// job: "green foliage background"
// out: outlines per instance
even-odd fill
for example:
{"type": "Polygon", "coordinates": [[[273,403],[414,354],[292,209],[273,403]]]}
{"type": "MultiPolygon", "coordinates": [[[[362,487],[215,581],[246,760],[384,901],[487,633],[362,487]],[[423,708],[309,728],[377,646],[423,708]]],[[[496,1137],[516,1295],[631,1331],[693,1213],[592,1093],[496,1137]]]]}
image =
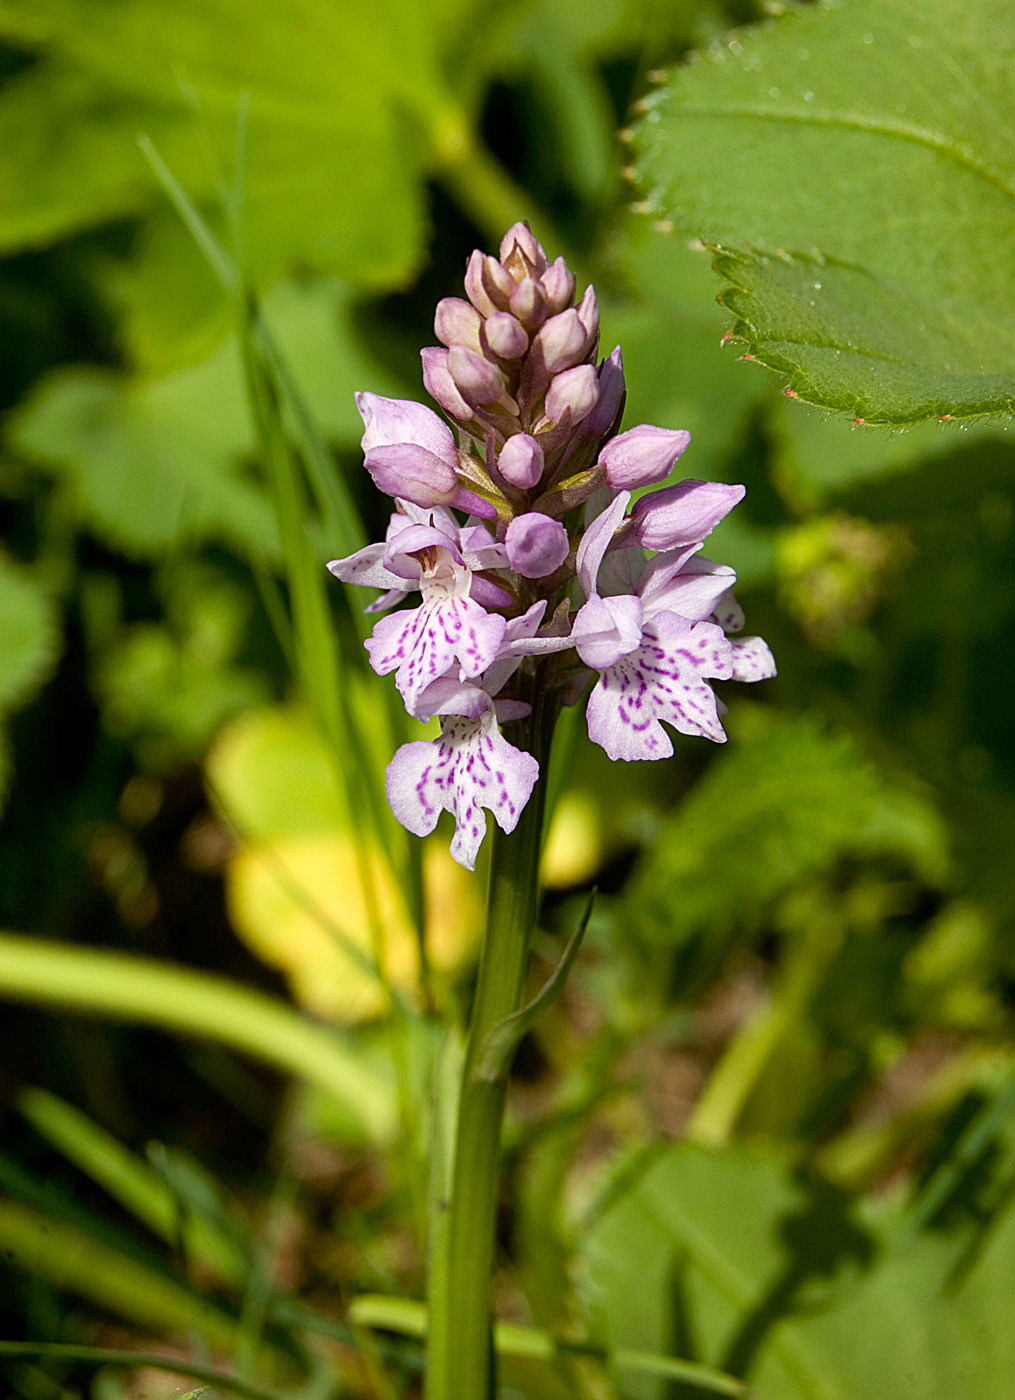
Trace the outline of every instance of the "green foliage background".
{"type": "MultiPolygon", "coordinates": [[[[457,291],[465,257],[520,217],[598,287],[606,345],[622,343],[629,387],[627,419],[692,430],[687,471],[749,488],[709,551],[736,568],[751,627],[772,642],[779,678],[731,703],[724,750],[684,743],[668,765],[612,765],[579,736],[563,734],[537,974],[553,965],[594,881],[602,892],[567,993],[524,1042],[511,1108],[498,1282],[505,1395],[685,1399],[748,1380],[760,1400],[1001,1396],[1010,1384],[1015,808],[1011,734],[1015,203],[1014,7],[980,0],[849,0],[756,10],[749,1],[386,0],[365,10],[321,0],[0,0],[0,717],[4,1148],[0,1149],[0,1331],[37,1351],[0,1354],[6,1394],[127,1400],[132,1372],[80,1349],[164,1350],[264,1395],[401,1397],[417,1393],[425,1183],[455,1065],[446,1035],[468,992],[468,940],[434,956],[431,985],[377,957],[392,929],[412,929],[424,904],[421,857],[383,810],[379,774],[403,723],[363,664],[361,603],[330,587],[322,565],[382,521],[359,464],[355,389],[417,397],[434,302],[457,291]],[[357,1028],[322,1024],[279,973],[297,959],[295,909],[327,942],[327,976],[366,978],[376,993],[357,1028]],[[339,926],[348,891],[301,887],[287,866],[309,802],[333,860],[388,863],[356,931],[339,926]],[[258,850],[292,906],[270,954],[242,935],[240,853],[258,850]],[[238,734],[273,736],[245,759],[238,734]]],[[[427,882],[432,921],[468,922],[462,889],[427,882]]],[[[179,1381],[153,1375],[146,1394],[177,1394],[179,1381]]]]}

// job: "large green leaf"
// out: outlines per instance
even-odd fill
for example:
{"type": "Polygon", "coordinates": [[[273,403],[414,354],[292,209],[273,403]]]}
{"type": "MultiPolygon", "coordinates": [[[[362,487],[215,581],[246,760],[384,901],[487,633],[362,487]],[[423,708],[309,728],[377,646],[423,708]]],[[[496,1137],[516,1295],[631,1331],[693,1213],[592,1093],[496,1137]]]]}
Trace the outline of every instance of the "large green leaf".
{"type": "MultiPolygon", "coordinates": [[[[41,55],[0,94],[0,176],[7,195],[0,221],[0,249],[41,242],[117,215],[162,209],[164,197],[135,144],[139,131],[150,135],[188,191],[214,208],[221,178],[232,179],[239,107],[249,102],[245,168],[244,256],[261,279],[308,264],[365,286],[396,286],[410,275],[422,255],[424,230],[423,181],[450,129],[458,130],[461,118],[441,69],[445,46],[460,30],[470,0],[446,0],[440,25],[411,0],[384,0],[368,9],[316,0],[250,4],[229,0],[1,0],[0,35],[41,55]]],[[[215,306],[217,290],[209,287],[204,314],[215,306]]]]}
{"type": "MultiPolygon", "coordinates": [[[[262,556],[277,551],[277,530],[267,494],[248,470],[256,449],[237,346],[233,339],[198,364],[156,377],[131,376],[95,367],[64,367],[45,377],[10,419],[8,439],[17,451],[58,471],[72,484],[82,520],[95,534],[132,556],[145,557],[169,552],[180,538],[222,540],[241,553],[262,556]]],[[[265,303],[265,313],[316,421],[332,440],[351,447],[363,431],[353,400],[354,390],[369,387],[388,394],[399,388],[356,344],[350,290],[334,282],[280,283],[265,303]]]]}
{"type": "MultiPolygon", "coordinates": [[[[104,81],[61,60],[34,64],[6,82],[0,94],[0,183],[4,191],[0,220],[0,251],[40,244],[116,216],[137,212],[152,199],[151,180],[133,136],[146,129],[175,162],[183,157],[176,140],[181,116],[163,104],[147,102],[130,93],[112,91],[104,81]]],[[[4,17],[0,11],[0,34],[5,30],[4,17]]]]}
{"type": "Polygon", "coordinates": [[[201,415],[182,411],[196,406],[191,385],[180,382],[136,383],[110,370],[75,368],[54,372],[41,384],[12,422],[11,440],[19,452],[57,468],[72,483],[79,518],[93,533],[134,558],[167,553],[182,537],[196,542],[209,538],[221,540],[244,553],[276,552],[277,538],[270,504],[263,491],[241,469],[241,464],[223,450],[231,423],[229,400],[240,393],[236,366],[236,388],[231,375],[222,375],[223,401],[209,398],[201,415]]]}
{"type": "MultiPolygon", "coordinates": [[[[853,1202],[821,1181],[735,1149],[712,1154],[685,1144],[660,1149],[624,1186],[583,1237],[584,1281],[598,1335],[607,1345],[671,1350],[748,1376],[758,1400],[950,1400],[1007,1395],[1015,1359],[1015,1333],[1009,1324],[1011,1291],[1015,1284],[1015,1213],[998,1193],[978,1228],[894,1238],[878,1224],[885,1211],[857,1210],[853,1202]]],[[[632,1400],[660,1400],[665,1393],[659,1381],[629,1379],[624,1392],[632,1400]]]]}
{"type": "Polygon", "coordinates": [[[719,246],[717,269],[732,287],[723,296],[754,356],[789,377],[789,392],[867,421],[909,423],[933,416],[1011,414],[1015,409],[1015,230],[1015,29],[1009,7],[964,0],[828,0],[820,5],[792,8],[771,24],[750,29],[708,49],[700,62],[675,71],[646,101],[634,136],[645,210],[674,228],[719,246]]]}

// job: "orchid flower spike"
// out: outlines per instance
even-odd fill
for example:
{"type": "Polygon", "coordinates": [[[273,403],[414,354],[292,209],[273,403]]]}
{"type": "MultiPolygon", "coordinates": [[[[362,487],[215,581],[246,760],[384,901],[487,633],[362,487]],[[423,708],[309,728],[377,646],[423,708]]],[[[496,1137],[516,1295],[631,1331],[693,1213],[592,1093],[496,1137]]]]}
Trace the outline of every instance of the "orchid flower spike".
{"type": "Polygon", "coordinates": [[[420,720],[440,719],[441,735],[402,745],[387,768],[387,795],[395,816],[412,833],[428,835],[445,809],[456,821],[451,855],[473,869],[490,813],[505,833],[513,830],[540,777],[528,723],[533,696],[550,694],[556,703],[576,703],[591,682],[586,714],[590,738],[616,760],[663,759],[674,751],[669,729],[723,743],[722,703],[711,687],[715,680],[757,681],[776,674],[771,652],[759,637],[738,638],[744,618],[733,596],[734,570],[701,556],[704,540],[744,495],[744,487],[673,476],[691,440],[687,431],[641,424],[620,432],[626,391],[620,348],[599,362],[599,309],[591,286],[577,299],[576,279],[560,257],[552,262],[525,222],[507,231],[496,257],[475,251],[467,261],[463,298],[446,297],[435,309],[436,345],[422,350],[423,384],[444,416],[419,403],[358,393],[364,463],[376,486],[395,502],[386,538],[328,566],[340,580],[382,590],[367,610],[383,612],[365,646],[378,674],[392,673],[408,712],[420,720]]]}

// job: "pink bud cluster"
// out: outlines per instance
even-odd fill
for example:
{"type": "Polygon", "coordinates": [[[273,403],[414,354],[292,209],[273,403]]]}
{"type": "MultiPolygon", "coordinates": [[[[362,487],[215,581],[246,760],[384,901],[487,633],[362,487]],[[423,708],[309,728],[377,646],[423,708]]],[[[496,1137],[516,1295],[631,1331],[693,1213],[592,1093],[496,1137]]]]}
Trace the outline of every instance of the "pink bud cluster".
{"type": "Polygon", "coordinates": [[[636,458],[646,460],[647,480],[665,477],[690,437],[653,428],[651,466],[646,444],[636,440],[592,472],[601,445],[615,432],[623,412],[625,384],[619,347],[598,366],[599,309],[591,286],[575,305],[576,279],[561,257],[551,263],[526,224],[515,224],[502,241],[499,259],[476,250],[467,263],[464,298],[444,298],[437,307],[434,331],[443,345],[422,350],[424,386],[459,428],[465,440],[459,474],[462,487],[483,496],[502,518],[528,509],[558,519],[607,480],[616,487],[638,484],[636,458]]]}

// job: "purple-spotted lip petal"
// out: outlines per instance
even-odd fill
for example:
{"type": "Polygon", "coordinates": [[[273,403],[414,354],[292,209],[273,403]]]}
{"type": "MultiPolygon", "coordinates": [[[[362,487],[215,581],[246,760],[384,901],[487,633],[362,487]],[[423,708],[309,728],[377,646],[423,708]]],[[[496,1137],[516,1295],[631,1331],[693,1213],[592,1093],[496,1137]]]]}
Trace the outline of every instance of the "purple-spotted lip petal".
{"type": "Polygon", "coordinates": [[[732,647],[718,626],[708,622],[692,622],[673,613],[662,613],[644,626],[642,646],[602,673],[587,706],[590,739],[604,748],[611,760],[659,760],[672,754],[672,742],[663,728],[663,721],[682,733],[724,742],[726,737],[719,719],[719,706],[708,680],[730,678],[733,668],[732,647]]]}
{"type": "Polygon", "coordinates": [[[539,765],[534,756],[512,746],[501,734],[492,708],[476,718],[450,716],[443,719],[440,739],[431,742],[419,741],[401,746],[387,767],[386,780],[387,797],[397,819],[411,832],[422,836],[434,830],[441,810],[451,810],[457,824],[450,852],[458,862],[472,870],[487,826],[485,812],[490,811],[503,831],[512,832],[539,776],[539,765]]]}
{"type": "Polygon", "coordinates": [[[373,669],[382,676],[394,670],[396,685],[410,714],[414,716],[421,696],[432,682],[457,670],[458,679],[475,678],[488,668],[498,655],[506,629],[506,620],[502,615],[488,612],[477,602],[456,592],[433,591],[424,578],[422,602],[418,608],[387,615],[378,622],[365,644],[373,669]]]}
{"type": "Polygon", "coordinates": [[[777,673],[776,663],[769,647],[762,638],[754,636],[735,639],[731,643],[733,654],[732,679],[741,682],[751,683],[774,677],[777,673]]]}

